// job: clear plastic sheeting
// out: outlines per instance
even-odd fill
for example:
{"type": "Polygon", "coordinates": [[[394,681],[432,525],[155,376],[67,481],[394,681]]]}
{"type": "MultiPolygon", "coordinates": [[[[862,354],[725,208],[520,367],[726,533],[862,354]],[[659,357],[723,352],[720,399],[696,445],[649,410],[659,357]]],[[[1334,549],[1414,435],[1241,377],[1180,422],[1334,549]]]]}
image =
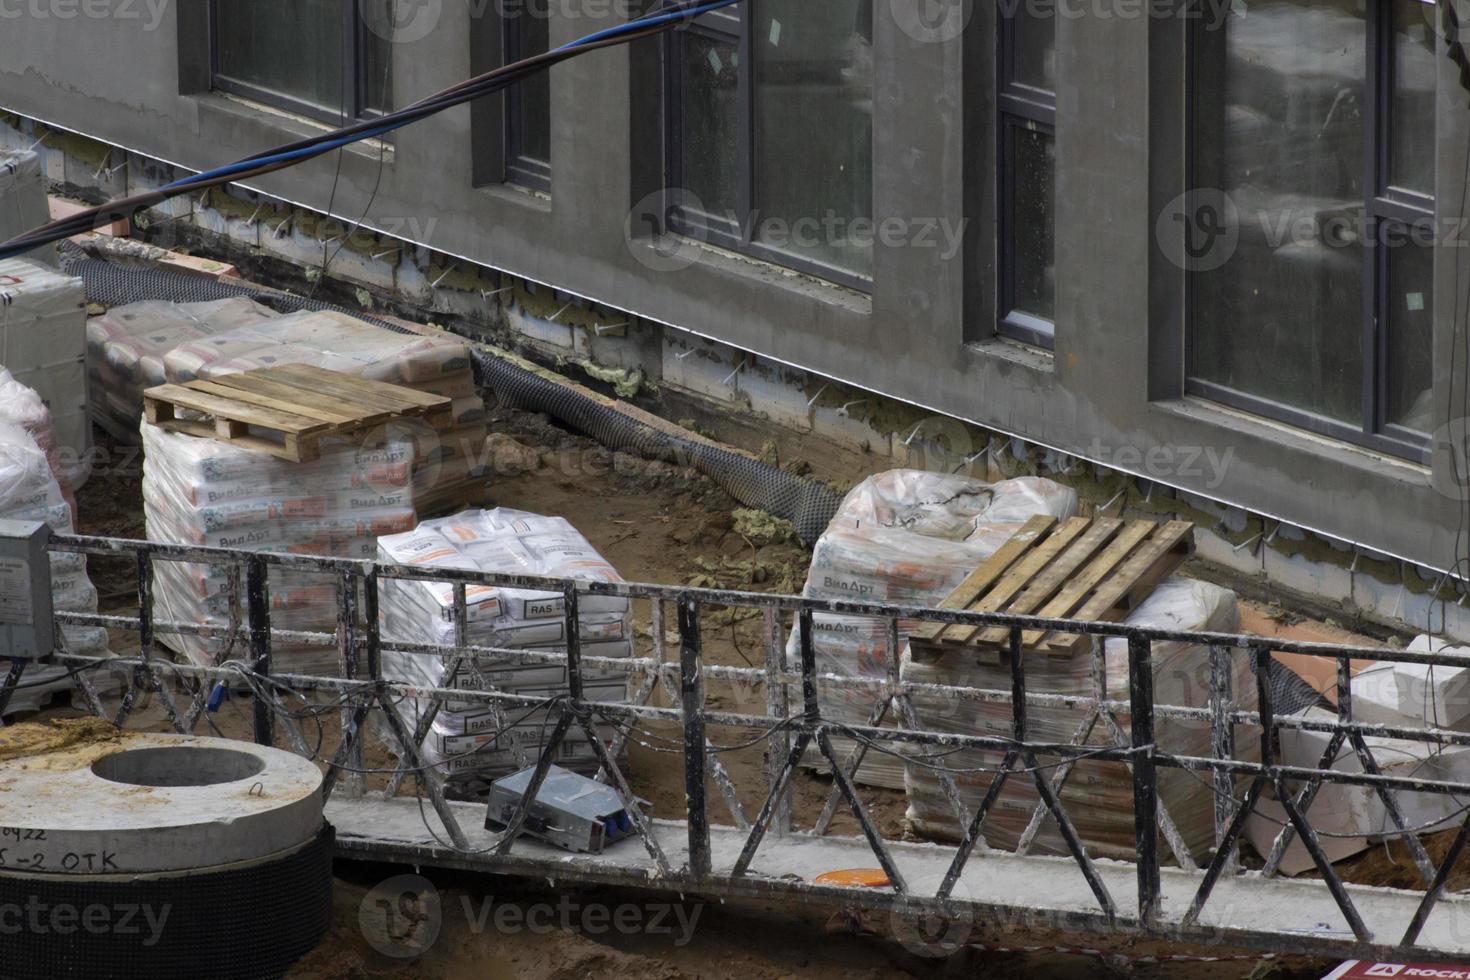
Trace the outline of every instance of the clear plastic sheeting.
{"type": "MultiPolygon", "coordinates": [[[[414,447],[410,441],[370,446],[326,441],[320,459],[307,463],[294,463],[218,441],[174,433],[144,423],[142,431],[145,456],[143,490],[149,540],[262,552],[317,555],[369,560],[378,555],[378,537],[411,530],[417,522],[413,492],[414,447]]],[[[164,561],[155,563],[155,598],[164,617],[173,622],[220,627],[239,624],[244,614],[244,569],[238,569],[239,601],[232,601],[232,571],[228,566],[164,561]]],[[[336,627],[336,585],[332,576],[275,570],[270,577],[271,626],[276,629],[332,632],[336,627]]],[[[277,671],[335,673],[339,661],[334,647],[275,644],[272,664],[277,671]]],[[[162,635],[161,640],[201,665],[244,656],[248,652],[226,641],[192,636],[162,635]]]]}
{"type": "Polygon", "coordinates": [[[65,483],[70,493],[84,485],[90,469],[91,432],[86,377],[85,289],[81,280],[62,275],[54,269],[25,259],[0,260],[0,362],[21,382],[36,391],[49,410],[65,483]]]}
{"type": "MultiPolygon", "coordinates": [[[[1368,849],[1374,841],[1399,831],[1374,788],[1329,782],[1323,783],[1306,815],[1330,859],[1336,861],[1368,849]]],[[[1363,739],[1380,772],[1387,777],[1454,782],[1470,780],[1470,747],[1438,745],[1424,742],[1368,736],[1363,739]]],[[[1397,790],[1393,796],[1407,827],[1424,834],[1457,826],[1463,819],[1466,800],[1453,795],[1397,790]]],[[[1266,792],[1246,822],[1245,837],[1259,854],[1268,854],[1288,817],[1273,792],[1266,792]]],[[[1279,743],[1282,764],[1317,769],[1332,737],[1330,733],[1282,728],[1279,743]]],[[[1289,876],[1315,870],[1315,862],[1299,840],[1293,840],[1282,855],[1280,870],[1289,876]]],[[[1363,773],[1363,764],[1351,742],[1344,742],[1331,764],[1333,771],[1363,773]]],[[[1314,706],[1294,717],[1332,724],[1341,720],[1334,712],[1314,706]]],[[[1297,781],[1287,784],[1294,794],[1303,787],[1297,781]]],[[[1412,727],[1426,724],[1421,717],[1412,727]]],[[[1357,683],[1353,683],[1355,706],[1357,683]]]]}
{"type": "MultiPolygon", "coordinates": [[[[607,582],[623,581],[617,572],[567,520],[501,508],[488,511],[469,511],[447,519],[426,522],[412,532],[380,539],[379,558],[397,564],[607,582]]],[[[422,750],[426,761],[465,793],[480,792],[495,778],[535,762],[555,720],[545,707],[492,708],[483,702],[448,702],[436,715],[422,750]]],[[[466,641],[473,646],[552,651],[566,650],[565,598],[561,593],[471,585],[466,587],[466,641]]],[[[455,689],[492,689],[545,700],[568,693],[566,667],[556,664],[505,662],[454,665],[455,658],[385,651],[382,658],[384,677],[409,683],[455,689]]],[[[383,579],[380,606],[384,643],[409,642],[453,646],[456,641],[454,586],[449,583],[383,579]]],[[[630,600],[618,596],[578,595],[580,649],[583,656],[626,658],[632,655],[630,600]]],[[[627,697],[627,673],[586,667],[582,673],[587,700],[622,703],[627,697]]],[[[556,764],[588,772],[597,766],[592,748],[574,732],[564,743],[556,764]]],[[[431,702],[416,699],[407,712],[410,725],[418,724],[431,702]]]]}
{"type": "MultiPolygon", "coordinates": [[[[28,429],[10,419],[11,403],[0,403],[0,519],[45,523],[57,534],[74,534],[73,513],[53,472],[51,462],[28,429]]],[[[51,555],[51,587],[55,612],[94,613],[98,612],[98,593],[88,577],[85,555],[56,553],[51,555]]],[[[8,711],[38,710],[55,693],[69,689],[72,683],[62,668],[31,665],[21,680],[26,686],[16,691],[8,711]]],[[[96,656],[109,656],[107,632],[97,627],[62,626],[59,641],[69,653],[96,656]]],[[[25,395],[13,380],[0,390],[30,403],[35,394],[25,395]]],[[[90,677],[97,687],[109,686],[107,675],[95,670],[90,677]]]]}
{"type": "Polygon", "coordinates": [[[130,443],[138,442],[138,421],[143,411],[143,391],[168,382],[163,357],[176,347],[278,316],[272,309],[243,297],[208,302],[182,303],[147,301],[116,307],[87,321],[87,353],[88,379],[92,389],[93,419],[116,439],[130,443]]]}
{"type": "MultiPolygon", "coordinates": [[[[1128,859],[1135,854],[1132,775],[1125,763],[1082,760],[1073,767],[1059,798],[1090,854],[1128,859]]],[[[971,813],[979,806],[1003,758],[1003,751],[964,750],[906,764],[905,783],[909,801],[908,819],[924,836],[957,840],[959,827],[934,765],[949,769],[971,813]]],[[[1125,621],[1130,625],[1172,630],[1235,631],[1239,623],[1235,593],[1208,583],[1177,576],[1164,581],[1125,621]]],[[[1154,642],[1151,647],[1156,706],[1209,707],[1211,672],[1208,647],[1172,642],[1154,642]]],[[[1214,844],[1214,797],[1210,786],[1188,771],[1166,767],[1158,769],[1159,796],[1196,861],[1214,844]]],[[[928,731],[1011,737],[1011,705],[915,693],[911,698],[920,726],[928,731]]],[[[901,671],[903,682],[1011,691],[1011,672],[1005,654],[986,664],[970,649],[958,649],[931,663],[919,663],[906,649],[901,671]]],[[[1071,656],[1026,653],[1025,672],[1027,693],[1093,697],[1095,657],[1090,646],[1071,656]]],[[[1081,701],[1069,708],[1028,704],[1026,738],[1031,741],[1110,746],[1118,744],[1105,720],[1097,720],[1085,737],[1078,737],[1092,707],[1081,701]]],[[[991,847],[1015,849],[1040,802],[1031,774],[1009,776],[982,830],[991,847]]],[[[1180,755],[1209,756],[1213,753],[1210,720],[1182,720],[1155,715],[1156,743],[1161,750],[1180,755]]],[[[1127,640],[1113,636],[1104,643],[1104,693],[1108,700],[1129,701],[1127,640]]],[[[1257,702],[1248,656],[1232,657],[1232,688],[1237,709],[1252,710],[1257,702]]],[[[1035,837],[1033,852],[1066,853],[1055,823],[1048,815],[1035,837]]],[[[1242,758],[1252,758],[1257,742],[1246,728],[1235,729],[1242,758]]],[[[1113,717],[1125,738],[1131,723],[1125,709],[1113,717]]],[[[1043,758],[1048,780],[1057,777],[1056,759],[1043,758]]]]}
{"type": "MultiPolygon", "coordinates": [[[[817,543],[803,595],[812,598],[929,606],[938,605],[966,576],[986,560],[1028,519],[1041,514],[1064,518],[1075,515],[1078,501],[1074,491],[1043,478],[1025,477],[996,484],[916,470],[893,470],[870,477],[851,491],[817,543]]],[[[812,619],[818,672],[883,679],[889,673],[888,625],[881,619],[818,614],[812,619]]],[[[823,716],[847,724],[867,725],[877,696],[873,689],[821,688],[823,716]]],[[[862,783],[901,789],[904,767],[891,757],[869,751],[856,777],[862,783]]],[[[787,654],[794,662],[800,651],[793,631],[787,654]]],[[[917,624],[905,620],[899,624],[901,642],[917,624]]],[[[837,738],[839,753],[850,743],[837,738]]]]}
{"type": "MultiPolygon", "coordinates": [[[[50,218],[45,174],[39,155],[32,150],[12,151],[0,150],[0,241],[10,240],[49,222],[50,218]]],[[[55,245],[46,245],[25,254],[24,258],[53,267],[59,266],[55,245]]]]}
{"type": "Polygon", "coordinates": [[[51,471],[57,480],[64,498],[70,506],[74,518],[76,514],[75,499],[68,481],[69,473],[64,464],[62,454],[57,444],[50,412],[41,398],[35,391],[19,381],[5,367],[0,367],[0,421],[19,426],[27,432],[46,455],[51,471]]]}

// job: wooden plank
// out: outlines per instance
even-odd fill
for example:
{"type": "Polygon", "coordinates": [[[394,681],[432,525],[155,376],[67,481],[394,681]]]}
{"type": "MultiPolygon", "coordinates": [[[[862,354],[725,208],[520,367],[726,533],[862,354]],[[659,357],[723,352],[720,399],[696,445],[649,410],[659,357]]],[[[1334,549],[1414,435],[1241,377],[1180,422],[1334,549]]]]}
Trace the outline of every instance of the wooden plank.
{"type": "MultiPolygon", "coordinates": [[[[1021,614],[1031,614],[1063,587],[1073,574],[1113,537],[1123,525],[1123,521],[1115,518],[1095,519],[1082,536],[1041,573],[1009,607],[1006,611],[1021,614]]],[[[976,642],[989,645],[1006,643],[1010,632],[1007,628],[995,627],[981,632],[976,642]]]]}
{"type": "MultiPolygon", "coordinates": [[[[1148,538],[1159,526],[1154,522],[1146,520],[1129,521],[1112,542],[1050,601],[1036,615],[1048,618],[1068,618],[1072,612],[1140,543],[1148,538]]],[[[1038,645],[1046,634],[1043,630],[1031,630],[1023,634],[1023,645],[1029,648],[1038,645]]]]}
{"type": "MultiPolygon", "coordinates": [[[[299,447],[294,447],[284,443],[277,443],[262,437],[251,435],[231,439],[229,444],[245,449],[266,453],[278,458],[293,462],[302,462],[299,447]]],[[[178,432],[204,438],[215,439],[215,430],[213,424],[199,421],[172,419],[160,422],[159,427],[167,431],[178,432]]]]}
{"type": "MultiPolygon", "coordinates": [[[[988,559],[966,577],[938,606],[944,609],[963,609],[985,592],[1003,573],[1056,524],[1056,518],[1040,515],[1031,518],[988,559]]],[[[946,624],[927,622],[910,634],[910,638],[923,642],[934,641],[946,624]]]]}
{"type": "MultiPolygon", "coordinates": [[[[1003,612],[1009,602],[1027,586],[1030,582],[1049,562],[1087,529],[1091,522],[1085,518],[1078,517],[1067,520],[1044,540],[1028,551],[1025,557],[1014,565],[996,585],[977,602],[968,607],[969,611],[986,612],[1003,612]]],[[[940,635],[941,643],[966,643],[981,629],[975,626],[951,625],[940,635]]]]}
{"type": "Polygon", "coordinates": [[[331,425],[348,429],[386,421],[396,413],[375,405],[357,404],[339,395],[304,389],[299,382],[274,378],[260,372],[252,372],[224,375],[211,379],[209,383],[227,387],[233,390],[254,392],[273,400],[276,405],[333,419],[331,425]]]}
{"type": "Polygon", "coordinates": [[[172,405],[215,416],[288,433],[300,434],[321,431],[329,427],[327,423],[278,409],[244,403],[235,400],[177,385],[163,385],[145,391],[145,404],[166,402],[172,405]]]}
{"type": "Polygon", "coordinates": [[[402,414],[401,405],[392,405],[377,401],[353,398],[344,390],[323,380],[311,385],[303,379],[279,376],[272,370],[263,373],[251,372],[238,376],[237,385],[254,390],[267,390],[279,396],[282,404],[321,409],[334,409],[349,414],[349,420],[338,424],[346,429],[381,422],[402,414]]]}
{"type": "Polygon", "coordinates": [[[305,364],[292,364],[266,369],[268,374],[277,373],[284,376],[309,379],[316,378],[327,378],[349,385],[353,388],[364,393],[364,397],[388,397],[412,407],[435,409],[448,404],[452,400],[443,396],[417,390],[409,386],[360,377],[342,372],[330,371],[305,364]]]}
{"type": "MultiPolygon", "coordinates": [[[[1193,550],[1193,523],[1185,521],[1172,521],[1161,527],[1135,551],[1074,615],[1077,619],[1110,621],[1119,619],[1179,566],[1193,550]]],[[[1074,652],[1080,646],[1090,641],[1088,637],[1074,634],[1061,634],[1047,642],[1047,647],[1062,653],[1074,652]]]]}
{"type": "Polygon", "coordinates": [[[269,380],[297,387],[306,399],[338,399],[354,409],[362,408],[371,411],[383,411],[395,415],[415,415],[437,406],[439,402],[425,402],[439,397],[413,392],[414,398],[407,397],[411,390],[384,383],[370,381],[336,372],[327,371],[307,365],[295,364],[266,369],[262,375],[269,380]]]}
{"type": "Polygon", "coordinates": [[[276,408],[290,405],[293,413],[317,419],[331,424],[352,423],[357,421],[359,417],[340,404],[303,406],[294,401],[295,389],[273,384],[266,379],[252,378],[247,374],[224,375],[216,379],[195,381],[188,383],[190,389],[214,394],[265,407],[276,408]]]}

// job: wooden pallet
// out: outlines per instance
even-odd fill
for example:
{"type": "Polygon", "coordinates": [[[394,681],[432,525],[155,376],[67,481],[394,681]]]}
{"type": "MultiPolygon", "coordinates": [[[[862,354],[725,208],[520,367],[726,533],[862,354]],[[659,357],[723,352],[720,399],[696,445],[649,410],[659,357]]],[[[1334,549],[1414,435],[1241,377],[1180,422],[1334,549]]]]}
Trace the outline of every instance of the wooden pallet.
{"type": "Polygon", "coordinates": [[[439,431],[453,426],[452,400],[441,396],[306,365],[294,364],[149,389],[144,394],[146,421],[164,429],[212,438],[295,462],[307,462],[319,458],[321,440],[330,437],[371,437],[374,430],[393,420],[416,419],[439,431]],[[177,411],[186,410],[206,418],[180,418],[177,411]]]}
{"type": "MultiPolygon", "coordinates": [[[[1193,552],[1193,524],[1182,520],[1161,524],[1143,520],[1125,521],[1114,518],[1074,518],[1064,521],[1045,516],[1032,518],[939,605],[943,608],[1087,620],[1118,621],[1141,602],[1193,552]]],[[[1009,629],[926,623],[910,635],[915,644],[952,648],[959,646],[993,649],[1009,644],[1009,629]]],[[[1071,655],[1090,640],[1083,635],[1027,630],[1022,637],[1023,647],[1062,656],[1071,655]]]]}

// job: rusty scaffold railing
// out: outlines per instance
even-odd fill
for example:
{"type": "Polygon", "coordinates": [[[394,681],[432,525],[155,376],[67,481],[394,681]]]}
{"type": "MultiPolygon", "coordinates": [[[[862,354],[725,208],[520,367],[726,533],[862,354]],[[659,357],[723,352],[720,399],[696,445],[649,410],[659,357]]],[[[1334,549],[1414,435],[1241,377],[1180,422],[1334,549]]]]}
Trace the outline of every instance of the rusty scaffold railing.
{"type": "MultiPolygon", "coordinates": [[[[387,784],[390,797],[412,776],[450,837],[438,855],[472,851],[490,862],[510,856],[534,798],[565,739],[584,740],[622,799],[655,870],[639,886],[709,894],[740,893],[767,838],[823,838],[844,803],[888,880],[888,889],[854,899],[869,906],[897,902],[930,915],[957,915],[956,887],[984,840],[984,825],[1009,779],[1030,781],[1039,799],[1016,851],[1024,856],[1045,818],[1051,818],[1090,890],[1095,909],[1061,915],[1055,921],[1086,930],[1116,930],[1143,937],[1298,952],[1447,955],[1443,947],[1420,949],[1421,934],[1470,838],[1470,806],[1456,812],[1457,833],[1436,867],[1397,803],[1401,792],[1470,796],[1468,783],[1384,774],[1371,752],[1369,738],[1392,738],[1448,746],[1470,746],[1470,732],[1360,723],[1353,716],[1350,664],[1354,660],[1461,666],[1459,660],[1437,654],[1240,635],[859,602],[838,602],[733,590],[569,580],[81,536],[57,536],[51,550],[134,561],[137,569],[137,615],[57,613],[57,623],[134,631],[140,641],[138,655],[110,660],[59,652],[45,662],[66,668],[90,710],[125,726],[144,694],[157,695],[170,725],[181,734],[197,731],[213,686],[247,680],[254,694],[253,736],[266,745],[284,738],[299,753],[316,755],[276,701],[277,692],[325,692],[343,711],[342,736],[325,765],[324,794],[364,795],[362,754],[370,713],[379,712],[398,762],[387,784]],[[421,749],[435,715],[446,702],[484,703],[501,721],[508,712],[548,707],[556,719],[539,754],[521,758],[535,769],[517,811],[489,845],[471,848],[469,835],[421,749]],[[937,751],[985,749],[1002,757],[978,803],[967,802],[953,772],[937,772],[959,839],[937,888],[911,890],[895,841],[884,838],[854,780],[866,754],[879,743],[937,751]],[[1424,881],[1405,927],[1391,936],[1369,927],[1311,822],[1312,802],[1325,785],[1364,787],[1376,795],[1424,881]],[[1202,915],[1221,880],[1249,876],[1269,882],[1294,838],[1309,854],[1351,937],[1315,937],[1284,927],[1278,934],[1203,927],[1202,915]],[[1135,855],[1131,901],[1119,902],[1062,803],[1067,780],[1082,759],[1125,765],[1131,773],[1135,855]],[[901,619],[1006,628],[1010,637],[1008,691],[907,682],[899,669],[901,619]],[[474,585],[557,592],[564,596],[565,651],[510,649],[469,644],[466,590],[474,585]],[[686,804],[678,863],[644,811],[619,761],[634,725],[659,722],[681,729],[686,804]],[[384,652],[441,658],[451,677],[461,666],[472,675],[505,663],[565,665],[566,692],[553,700],[498,690],[425,687],[384,678],[384,652]],[[379,630],[379,588],[391,579],[448,583],[453,589],[454,646],[388,641],[379,630]],[[228,625],[169,622],[155,615],[154,566],[159,561],[202,563],[226,568],[231,612],[228,625]],[[885,620],[890,650],[885,677],[858,677],[818,671],[812,620],[818,612],[885,620]],[[652,650],[627,660],[582,655],[578,600],[593,594],[649,602],[652,650]],[[1021,638],[1028,629],[1092,636],[1092,692],[1087,696],[1029,692],[1021,638]],[[1334,660],[1338,717],[1331,719],[1282,714],[1273,707],[1273,652],[1334,660]],[[271,628],[271,572],[314,573],[335,581],[338,625],[332,634],[271,628]],[[1197,868],[1159,794],[1159,773],[1167,769],[1189,770],[1214,797],[1215,848],[1209,865],[1197,868]],[[767,656],[762,667],[707,664],[702,651],[701,609],[744,608],[760,614],[767,656]],[[1191,644],[1208,649],[1208,705],[1157,704],[1154,695],[1154,644],[1191,644]],[[1008,735],[926,730],[912,701],[916,695],[1010,706],[1008,735]],[[708,732],[710,728],[744,729],[766,745],[761,807],[751,817],[708,732]],[[813,751],[831,769],[833,785],[812,831],[793,830],[792,776],[813,751]],[[1247,871],[1238,856],[1246,819],[1269,790],[1287,816],[1262,868],[1247,871]],[[221,640],[246,654],[209,667],[160,657],[157,637],[169,634],[221,640]],[[273,669],[272,648],[280,642],[336,649],[341,669],[334,675],[299,675],[273,669]],[[1211,726],[1213,751],[1207,757],[1172,754],[1155,743],[1160,718],[1211,726]],[[715,678],[765,689],[765,715],[713,710],[706,704],[706,684],[715,678]],[[842,687],[869,692],[875,701],[866,725],[837,723],[823,715],[821,690],[842,687]],[[1030,707],[1078,709],[1084,720],[1070,742],[1029,738],[1030,707]],[[711,840],[711,783],[725,804],[741,840],[734,860],[716,868],[711,840]],[[583,671],[620,670],[639,681],[627,703],[586,700],[583,671]],[[1281,760],[1280,733],[1292,729],[1331,735],[1316,767],[1288,765],[1281,760]],[[94,670],[120,664],[128,670],[118,708],[107,712],[88,676],[94,670]],[[1127,699],[1108,697],[1105,640],[1127,643],[1127,699]],[[1188,890],[1163,911],[1161,840],[1186,878],[1188,890]],[[1255,678],[1254,708],[1242,707],[1231,687],[1234,661],[1249,657],[1255,678]],[[399,708],[404,697],[429,702],[428,711],[412,727],[399,708]],[[666,606],[674,609],[678,656],[666,649],[666,606]],[[1332,768],[1345,745],[1356,755],[1360,772],[1332,768]],[[1238,751],[1236,733],[1243,728],[1259,743],[1238,751]],[[598,736],[596,719],[616,726],[610,743],[598,736]],[[674,708],[651,704],[656,688],[666,691],[674,708]],[[788,663],[784,641],[794,629],[796,657],[788,663]],[[840,755],[833,736],[853,739],[852,749],[840,755]],[[1103,745],[1088,741],[1099,723],[1107,736],[1103,745]],[[187,702],[172,696],[169,680],[188,694],[187,702]]],[[[26,661],[14,661],[0,683],[0,715],[25,678],[26,661]]],[[[848,902],[855,898],[803,882],[781,886],[848,902]]],[[[1004,897],[987,897],[978,907],[1004,908],[1004,897]]]]}

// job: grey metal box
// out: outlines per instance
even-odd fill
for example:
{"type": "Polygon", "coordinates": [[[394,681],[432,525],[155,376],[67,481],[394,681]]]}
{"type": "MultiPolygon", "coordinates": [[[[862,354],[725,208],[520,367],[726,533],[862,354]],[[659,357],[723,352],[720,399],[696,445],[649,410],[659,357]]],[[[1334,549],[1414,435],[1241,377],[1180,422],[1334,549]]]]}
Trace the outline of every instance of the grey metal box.
{"type": "Polygon", "coordinates": [[[34,659],[52,654],[55,643],[55,630],[52,601],[50,561],[47,548],[51,532],[49,526],[41,522],[0,520],[0,657],[19,659],[34,659]]]}
{"type": "MultiPolygon", "coordinates": [[[[585,853],[600,853],[607,844],[635,834],[633,824],[617,792],[611,787],[557,766],[551,766],[523,824],[523,832],[565,849],[585,853]]],[[[488,830],[504,828],[513,817],[536,767],[530,767],[498,780],[491,786],[486,824],[488,830]]]]}

